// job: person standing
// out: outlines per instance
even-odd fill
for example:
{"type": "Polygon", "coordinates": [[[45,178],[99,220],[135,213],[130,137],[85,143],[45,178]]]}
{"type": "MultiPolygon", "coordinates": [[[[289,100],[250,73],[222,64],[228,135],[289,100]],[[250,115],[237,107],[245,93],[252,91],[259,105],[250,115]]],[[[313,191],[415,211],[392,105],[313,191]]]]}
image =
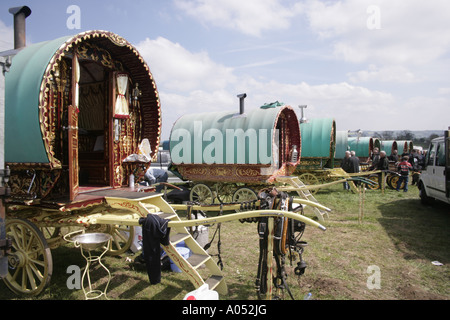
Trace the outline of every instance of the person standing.
{"type": "Polygon", "coordinates": [[[380,153],[380,157],[378,162],[377,165],[376,169],[378,170],[382,170],[382,171],[390,169],[389,168],[389,161],[387,157],[386,158],[386,153],[385,151],[381,151],[380,153]]]}
{"type": "Polygon", "coordinates": [[[409,156],[402,156],[402,161],[398,164],[397,169],[400,175],[399,179],[397,183],[396,191],[400,191],[400,187],[403,181],[404,183],[404,192],[408,192],[409,172],[414,169],[413,168],[411,164],[408,160],[409,160],[409,156]]]}
{"type": "MultiPolygon", "coordinates": [[[[358,157],[356,155],[355,151],[351,151],[351,156],[349,160],[350,164],[350,172],[353,173],[359,173],[360,171],[360,161],[358,157]]],[[[359,185],[359,181],[355,181],[355,185],[359,185]]]]}
{"type": "Polygon", "coordinates": [[[351,172],[354,173],[359,173],[360,171],[360,161],[358,157],[356,155],[355,151],[351,151],[350,164],[351,162],[351,172]]]}
{"type": "MultiPolygon", "coordinates": [[[[351,155],[350,151],[345,151],[345,156],[343,160],[342,159],[341,168],[347,173],[351,172],[350,171],[350,165],[351,167],[350,159],[351,155]]],[[[344,186],[344,190],[350,190],[350,187],[347,181],[342,182],[344,186]]]]}
{"type": "Polygon", "coordinates": [[[389,161],[392,161],[396,163],[398,162],[398,152],[397,150],[393,150],[392,154],[388,157],[389,161]]]}
{"type": "Polygon", "coordinates": [[[373,150],[372,156],[371,157],[372,163],[369,169],[372,170],[376,170],[377,167],[380,159],[380,155],[379,150],[376,146],[373,150]]]}
{"type": "MultiPolygon", "coordinates": [[[[376,170],[385,171],[389,170],[389,161],[386,155],[386,153],[385,151],[381,151],[379,154],[379,160],[375,169],[376,170]]],[[[380,188],[383,188],[383,178],[384,174],[380,172],[379,174],[378,172],[378,179],[380,188]]]]}

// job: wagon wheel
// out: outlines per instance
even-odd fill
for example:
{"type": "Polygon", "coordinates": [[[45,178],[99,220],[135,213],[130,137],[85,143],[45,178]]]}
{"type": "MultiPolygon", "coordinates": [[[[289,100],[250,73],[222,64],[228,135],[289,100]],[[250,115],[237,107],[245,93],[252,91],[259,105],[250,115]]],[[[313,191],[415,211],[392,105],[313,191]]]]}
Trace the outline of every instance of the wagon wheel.
{"type": "Polygon", "coordinates": [[[233,200],[233,193],[235,186],[234,184],[219,184],[221,185],[216,185],[216,189],[217,197],[220,203],[225,203],[223,204],[231,203],[233,200]]]}
{"type": "Polygon", "coordinates": [[[398,177],[397,179],[394,179],[396,175],[390,173],[386,175],[386,183],[389,188],[395,189],[398,181],[398,177]]]}
{"type": "Polygon", "coordinates": [[[134,239],[135,233],[133,226],[115,225],[107,225],[106,232],[112,236],[111,247],[108,251],[107,254],[112,256],[116,256],[124,253],[130,248],[132,243],[134,239]]]}
{"type": "Polygon", "coordinates": [[[215,198],[212,191],[207,185],[200,183],[193,186],[190,193],[190,201],[195,202],[197,202],[201,204],[213,204],[215,198]]]}
{"type": "MultiPolygon", "coordinates": [[[[392,176],[388,177],[388,184],[392,189],[396,189],[397,188],[397,184],[399,179],[399,176],[397,175],[390,175],[392,176]]],[[[403,189],[405,185],[405,182],[403,181],[399,189],[403,189]]]]}
{"type": "Polygon", "coordinates": [[[51,251],[41,231],[35,225],[28,221],[20,219],[12,219],[6,221],[6,233],[8,238],[11,238],[12,242],[11,254],[8,255],[8,273],[4,280],[6,285],[15,293],[30,296],[35,296],[42,292],[43,290],[50,281],[53,269],[53,264],[51,251]]]}
{"type": "MultiPolygon", "coordinates": [[[[233,202],[235,203],[239,203],[256,200],[258,199],[256,192],[250,188],[246,187],[242,187],[240,188],[234,192],[233,197],[233,202]]],[[[241,210],[236,210],[237,213],[241,210]]]]}
{"type": "Polygon", "coordinates": [[[376,174],[366,177],[368,179],[374,182],[376,184],[367,184],[367,188],[374,190],[380,189],[379,176],[376,174]]]}
{"type": "MultiPolygon", "coordinates": [[[[320,184],[320,182],[318,178],[313,174],[309,173],[304,173],[300,175],[299,178],[305,185],[316,185],[320,184]]],[[[309,190],[310,193],[313,194],[317,193],[318,189],[313,189],[309,190]]]]}

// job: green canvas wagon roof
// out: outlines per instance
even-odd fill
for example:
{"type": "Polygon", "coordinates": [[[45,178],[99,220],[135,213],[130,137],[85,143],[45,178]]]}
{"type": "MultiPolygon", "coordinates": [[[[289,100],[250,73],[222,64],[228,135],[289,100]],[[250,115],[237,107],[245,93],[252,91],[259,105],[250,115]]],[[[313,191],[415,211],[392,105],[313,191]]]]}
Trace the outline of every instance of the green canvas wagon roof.
{"type": "Polygon", "coordinates": [[[404,140],[400,141],[396,141],[397,143],[398,150],[398,154],[401,155],[404,153],[409,153],[414,149],[414,145],[412,141],[407,140],[404,140]]]}
{"type": "Polygon", "coordinates": [[[349,137],[348,140],[349,150],[354,151],[357,157],[369,157],[374,148],[379,148],[380,150],[380,140],[376,138],[368,137],[359,137],[361,138],[353,137],[349,137]]]}
{"type": "Polygon", "coordinates": [[[171,131],[170,142],[170,151],[174,164],[180,164],[177,158],[183,158],[183,164],[203,163],[196,160],[199,154],[211,154],[211,145],[215,143],[215,138],[220,136],[222,140],[218,142],[223,148],[223,154],[218,163],[240,164],[247,163],[261,164],[260,157],[254,162],[249,161],[249,150],[255,150],[258,154],[263,143],[268,156],[272,157],[274,152],[274,145],[277,121],[283,112],[291,129],[295,126],[298,132],[291,132],[294,141],[298,141],[297,147],[300,152],[300,133],[298,127],[298,121],[294,111],[291,107],[286,106],[282,107],[258,108],[249,111],[242,116],[233,112],[211,112],[196,114],[188,114],[181,117],[175,122],[171,131]],[[256,140],[248,139],[245,145],[245,159],[242,158],[242,153],[238,152],[239,143],[233,142],[229,138],[227,141],[227,131],[232,134],[240,134],[250,136],[254,133],[256,136],[256,140]],[[189,146],[189,150],[183,149],[190,155],[185,154],[181,157],[179,151],[181,150],[180,143],[186,143],[185,146],[189,146]],[[210,133],[215,136],[216,137],[204,138],[210,133]],[[227,161],[227,151],[229,158],[232,151],[233,157],[227,161]],[[253,144],[248,141],[255,141],[253,144]]]}
{"type": "Polygon", "coordinates": [[[336,133],[336,137],[335,158],[338,159],[343,159],[345,156],[345,152],[349,150],[348,143],[348,131],[337,131],[336,133]]]}
{"type": "Polygon", "coordinates": [[[49,162],[42,138],[39,117],[39,97],[44,73],[48,66],[53,55],[69,37],[63,37],[55,40],[34,44],[25,48],[14,57],[10,71],[5,76],[5,152],[6,162],[35,163],[44,163],[49,162]]]}
{"type": "Polygon", "coordinates": [[[384,139],[381,143],[381,146],[380,151],[385,151],[387,156],[390,156],[394,150],[398,150],[397,143],[395,140],[388,140],[384,141],[384,139]]]}
{"type": "Polygon", "coordinates": [[[311,119],[304,123],[300,124],[302,144],[301,157],[304,158],[324,158],[329,159],[334,158],[336,139],[336,127],[335,120],[331,118],[321,118],[317,119],[311,119]]]}
{"type": "Polygon", "coordinates": [[[152,147],[152,155],[157,152],[159,145],[161,120],[160,103],[155,83],[148,67],[143,59],[134,47],[121,37],[110,32],[94,30],[85,32],[72,36],[66,36],[54,40],[33,44],[24,48],[13,58],[10,70],[5,76],[5,163],[32,163],[47,164],[51,167],[59,167],[59,162],[50,151],[48,133],[42,120],[48,107],[46,101],[49,89],[49,81],[55,68],[62,57],[68,54],[71,47],[75,44],[84,41],[95,42],[98,46],[107,49],[112,57],[119,60],[130,73],[134,80],[138,82],[142,91],[141,104],[143,120],[142,137],[149,139],[152,147]]]}

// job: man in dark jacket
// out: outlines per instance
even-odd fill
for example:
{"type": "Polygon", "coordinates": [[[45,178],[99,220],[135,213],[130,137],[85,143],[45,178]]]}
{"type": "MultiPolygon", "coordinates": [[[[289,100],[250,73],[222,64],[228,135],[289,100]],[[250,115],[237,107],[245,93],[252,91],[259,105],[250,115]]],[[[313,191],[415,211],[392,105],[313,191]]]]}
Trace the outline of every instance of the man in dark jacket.
{"type": "MultiPolygon", "coordinates": [[[[351,164],[350,161],[351,155],[350,151],[347,151],[346,150],[344,159],[342,160],[341,167],[345,172],[349,173],[350,171],[351,164]]],[[[343,186],[344,184],[344,190],[350,190],[350,186],[349,186],[347,181],[344,181],[343,186]]]]}
{"type": "Polygon", "coordinates": [[[386,158],[386,153],[385,151],[381,151],[380,154],[380,158],[376,168],[376,170],[388,170],[389,168],[389,161],[387,157],[386,158]]]}
{"type": "MultiPolygon", "coordinates": [[[[358,157],[356,155],[355,151],[351,151],[351,156],[349,160],[350,166],[349,170],[350,169],[349,173],[359,173],[360,171],[360,161],[358,157]]],[[[357,181],[354,182],[358,187],[359,183],[358,181],[357,181]]]]}
{"type": "MultiPolygon", "coordinates": [[[[379,160],[375,169],[376,170],[380,170],[382,171],[389,170],[389,161],[387,157],[386,158],[386,153],[385,151],[381,151],[379,156],[380,156],[379,160]]],[[[380,187],[381,189],[383,185],[382,181],[382,177],[383,177],[382,173],[378,173],[378,179],[380,187]]]]}
{"type": "Polygon", "coordinates": [[[376,147],[375,147],[371,156],[371,159],[372,163],[369,169],[372,170],[376,170],[377,167],[379,162],[380,156],[379,149],[376,147]]]}

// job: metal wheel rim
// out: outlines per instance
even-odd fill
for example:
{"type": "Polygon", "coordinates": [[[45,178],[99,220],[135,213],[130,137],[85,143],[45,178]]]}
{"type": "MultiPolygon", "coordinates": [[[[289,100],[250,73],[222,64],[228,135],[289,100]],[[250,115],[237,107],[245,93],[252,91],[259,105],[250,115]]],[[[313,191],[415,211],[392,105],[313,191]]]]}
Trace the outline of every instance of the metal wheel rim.
{"type": "Polygon", "coordinates": [[[379,179],[378,175],[371,175],[373,176],[369,176],[368,179],[371,180],[376,183],[375,185],[367,184],[367,186],[369,189],[376,190],[380,188],[379,179]]]}
{"type": "Polygon", "coordinates": [[[8,273],[4,280],[6,285],[15,293],[24,295],[33,296],[37,295],[42,292],[50,281],[53,269],[53,265],[51,251],[41,231],[33,223],[20,219],[12,219],[6,221],[6,234],[12,241],[12,246],[11,253],[8,257],[8,262],[9,268],[8,273]]]}
{"type": "MultiPolygon", "coordinates": [[[[299,178],[305,185],[317,185],[320,183],[318,178],[313,174],[309,173],[304,173],[300,175],[299,178]]],[[[312,194],[314,194],[319,190],[317,189],[312,189],[308,191],[312,194]]]]}
{"type": "MultiPolygon", "coordinates": [[[[400,177],[396,175],[394,176],[392,176],[390,180],[389,180],[391,188],[395,189],[397,188],[397,184],[400,177]]],[[[400,186],[400,189],[403,189],[405,186],[405,182],[403,181],[400,186]]]]}
{"type": "MultiPolygon", "coordinates": [[[[257,200],[258,198],[256,192],[250,188],[244,187],[242,187],[235,191],[235,193],[233,195],[233,202],[236,203],[242,202],[249,201],[257,200]]],[[[236,210],[236,212],[240,212],[240,210],[236,210]]]]}
{"type": "Polygon", "coordinates": [[[214,197],[212,191],[207,185],[203,184],[197,184],[192,187],[190,194],[190,201],[197,202],[201,204],[213,204],[214,201],[214,197]]]}

